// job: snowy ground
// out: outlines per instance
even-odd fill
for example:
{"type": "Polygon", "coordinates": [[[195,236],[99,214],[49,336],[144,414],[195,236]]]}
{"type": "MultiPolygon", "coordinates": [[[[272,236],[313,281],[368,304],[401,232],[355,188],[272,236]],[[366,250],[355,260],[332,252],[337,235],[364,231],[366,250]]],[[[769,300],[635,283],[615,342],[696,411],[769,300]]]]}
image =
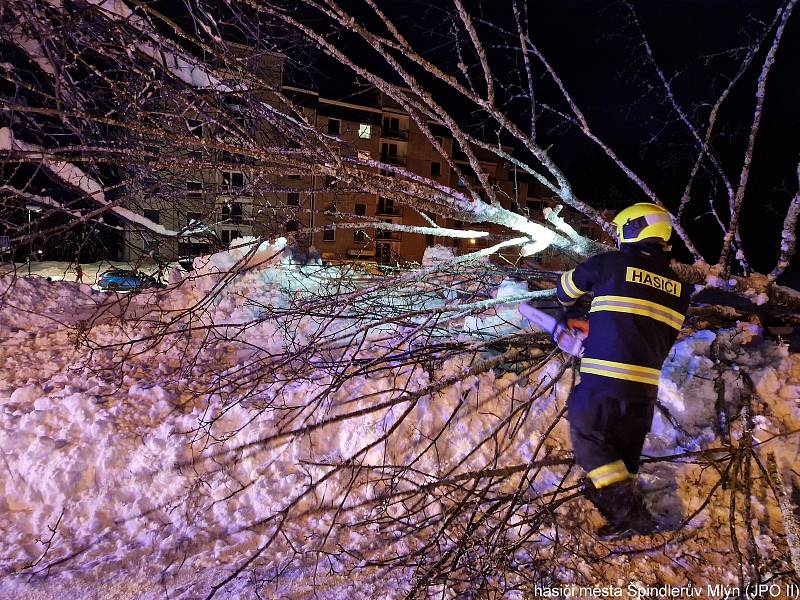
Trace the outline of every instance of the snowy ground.
{"type": "MultiPolygon", "coordinates": [[[[33,277],[49,278],[53,281],[76,281],[75,264],[62,261],[31,261],[30,266],[30,272],[33,277]]],[[[97,281],[99,274],[113,266],[124,269],[137,269],[148,274],[155,274],[158,268],[156,264],[151,262],[146,262],[137,266],[123,261],[101,261],[92,263],[81,263],[81,268],[83,272],[83,282],[91,285],[97,281]]],[[[0,262],[0,275],[9,276],[15,273],[20,277],[28,277],[28,263],[6,263],[0,262]]]]}
{"type": "MultiPolygon", "coordinates": [[[[569,376],[519,414],[518,407],[563,367],[557,357],[522,376],[498,369],[464,377],[470,359],[465,355],[432,365],[396,363],[390,370],[367,372],[356,362],[403,344],[396,325],[370,328],[358,353],[304,354],[296,350],[329,343],[335,326],[343,337],[352,325],[312,313],[294,322],[290,338],[277,320],[259,319],[266,310],[318,292],[330,274],[319,266],[293,266],[279,243],[248,256],[243,248],[200,261],[191,280],[172,273],[170,289],[127,296],[125,302],[69,281],[0,278],[0,466],[0,598],[201,598],[253,555],[259,558],[219,590],[217,598],[254,597],[254,588],[268,598],[403,598],[415,581],[413,569],[368,569],[360,556],[386,560],[419,547],[426,535],[407,535],[401,506],[379,502],[387,484],[366,470],[332,469],[357,455],[359,465],[415,465],[393,491],[414,491],[433,480],[488,468],[513,467],[544,458],[569,458],[566,422],[555,422],[569,391],[569,376]],[[151,345],[146,335],[194,306],[193,335],[181,332],[151,345]],[[224,271],[247,262],[260,265],[221,287],[224,271]],[[377,518],[396,511],[397,528],[377,527],[377,518]],[[269,380],[252,378],[266,369],[269,380]],[[439,387],[449,376],[460,381],[439,387]],[[280,521],[280,539],[271,540],[280,521]]],[[[761,343],[749,324],[726,331],[691,331],[677,345],[663,372],[658,413],[645,452],[653,458],[720,448],[715,405],[722,372],[726,410],[731,417],[734,446],[741,435],[739,409],[750,397],[744,372],[757,386],[752,405],[757,457],[773,451],[788,482],[800,453],[800,357],[771,341],[761,343]]],[[[507,535],[529,536],[513,560],[541,572],[503,575],[549,584],[614,585],[736,585],[738,567],[731,550],[731,516],[741,526],[743,502],[731,509],[730,490],[719,489],[687,529],[632,548],[601,544],[589,534],[599,521],[582,498],[562,505],[556,517],[530,532],[522,520],[507,535]]],[[[642,484],[653,490],[651,507],[675,522],[699,509],[721,477],[702,454],[679,460],[647,463],[642,484]]],[[[787,573],[783,520],[760,473],[755,471],[751,495],[753,536],[750,549],[759,554],[763,572],[787,573]]],[[[512,307],[449,323],[454,337],[508,332],[522,324],[512,307]]],[[[567,468],[553,465],[538,470],[525,494],[530,510],[559,486],[567,468]]],[[[506,281],[496,294],[510,296],[520,290],[506,281]]],[[[463,585],[441,590],[446,598],[465,593],[463,585]]],[[[449,301],[417,295],[413,301],[429,305],[449,301]]],[[[446,498],[438,497],[429,510],[443,512],[446,498]]],[[[740,526],[738,543],[747,547],[746,529],[740,526]]]]}

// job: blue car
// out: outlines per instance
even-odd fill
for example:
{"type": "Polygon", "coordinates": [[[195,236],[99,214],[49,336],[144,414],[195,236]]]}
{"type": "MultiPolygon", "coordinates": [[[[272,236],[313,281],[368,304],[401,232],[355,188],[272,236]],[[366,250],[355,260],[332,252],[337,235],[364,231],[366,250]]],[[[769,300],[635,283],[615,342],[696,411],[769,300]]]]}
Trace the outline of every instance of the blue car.
{"type": "Polygon", "coordinates": [[[98,285],[101,289],[111,291],[137,291],[148,288],[160,287],[159,283],[154,277],[137,271],[112,268],[102,273],[98,280],[98,285]]]}

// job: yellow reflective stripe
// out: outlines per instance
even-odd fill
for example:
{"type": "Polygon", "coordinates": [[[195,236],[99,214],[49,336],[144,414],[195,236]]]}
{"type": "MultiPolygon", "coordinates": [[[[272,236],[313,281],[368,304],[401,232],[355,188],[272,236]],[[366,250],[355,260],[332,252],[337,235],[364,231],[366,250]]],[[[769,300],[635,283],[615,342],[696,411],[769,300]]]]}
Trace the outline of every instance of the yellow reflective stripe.
{"type": "Polygon", "coordinates": [[[658,385],[658,380],[647,376],[642,376],[631,373],[625,374],[610,372],[605,369],[599,369],[588,367],[581,367],[580,372],[619,379],[653,385],[658,385]]]}
{"type": "Polygon", "coordinates": [[[581,363],[580,372],[587,373],[619,379],[655,385],[659,384],[660,370],[652,368],[606,360],[589,358],[584,358],[581,363]]]}
{"type": "Polygon", "coordinates": [[[597,489],[622,481],[628,480],[631,476],[622,460],[619,460],[599,467],[588,472],[588,476],[597,489]]]}
{"type": "Polygon", "coordinates": [[[613,295],[606,295],[602,296],[597,296],[594,301],[611,301],[624,302],[654,309],[665,313],[673,318],[682,322],[685,319],[683,314],[662,304],[639,298],[613,295]]]}
{"type": "Polygon", "coordinates": [[[605,366],[634,371],[644,374],[653,375],[657,377],[660,376],[660,369],[651,368],[633,364],[624,363],[602,359],[592,358],[584,358],[582,362],[584,364],[590,364],[594,366],[605,366]]]}
{"type": "Polygon", "coordinates": [[[684,319],[683,315],[665,306],[642,299],[618,296],[599,296],[593,300],[590,312],[608,311],[635,314],[645,316],[666,324],[678,330],[681,329],[684,319]]]}
{"type": "Polygon", "coordinates": [[[590,312],[598,312],[602,311],[617,312],[629,314],[636,314],[654,319],[678,330],[680,330],[682,326],[682,322],[677,322],[672,319],[650,309],[642,308],[635,308],[605,304],[590,308],[590,312]]]}
{"type": "Polygon", "coordinates": [[[576,299],[585,294],[585,292],[581,290],[574,283],[572,276],[574,272],[574,269],[563,273],[560,280],[562,290],[571,298],[576,299]]]}

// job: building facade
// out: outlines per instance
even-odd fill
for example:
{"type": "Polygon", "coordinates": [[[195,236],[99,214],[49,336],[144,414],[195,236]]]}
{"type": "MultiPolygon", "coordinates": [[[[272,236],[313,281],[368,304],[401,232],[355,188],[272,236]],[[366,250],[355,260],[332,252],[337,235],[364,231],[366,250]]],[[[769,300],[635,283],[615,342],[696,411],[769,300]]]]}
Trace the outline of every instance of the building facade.
{"type": "MultiPolygon", "coordinates": [[[[312,246],[324,261],[366,260],[381,263],[420,262],[427,247],[438,244],[455,247],[460,254],[476,250],[488,243],[482,239],[447,238],[381,228],[379,222],[428,227],[430,223],[418,210],[378,194],[354,193],[329,176],[289,172],[268,174],[202,159],[202,141],[223,138],[227,132],[216,120],[190,114],[180,126],[198,143],[188,145],[187,152],[197,154],[196,165],[188,155],[184,168],[166,168],[159,185],[170,192],[162,195],[143,195],[137,211],[155,223],[180,234],[167,240],[153,235],[148,228],[126,225],[124,258],[132,263],[146,256],[164,261],[216,251],[241,236],[275,236],[307,229],[313,233],[299,238],[304,251],[312,246]],[[336,223],[358,221],[361,216],[368,222],[363,228],[336,228],[336,223]]],[[[256,65],[264,80],[281,89],[281,94],[303,110],[304,116],[317,130],[341,141],[341,151],[402,168],[458,190],[478,181],[476,175],[444,126],[428,123],[441,152],[397,103],[377,91],[360,96],[358,102],[335,100],[305,89],[280,84],[282,74],[280,57],[261,57],[256,65]],[[461,173],[449,168],[448,155],[461,173]]],[[[503,206],[541,220],[543,208],[557,204],[549,190],[490,153],[477,148],[473,150],[503,206]]],[[[245,117],[235,124],[254,137],[274,135],[273,130],[245,117]]],[[[578,230],[599,239],[599,229],[575,215],[578,230]]],[[[470,223],[430,216],[442,227],[470,229],[470,223]]],[[[560,257],[551,253],[538,258],[539,262],[554,264],[560,257]]],[[[278,107],[284,101],[266,94],[261,99],[278,107]]],[[[231,99],[227,114],[236,113],[236,98],[231,99]]],[[[492,233],[501,233],[500,228],[492,226],[492,233]]]]}

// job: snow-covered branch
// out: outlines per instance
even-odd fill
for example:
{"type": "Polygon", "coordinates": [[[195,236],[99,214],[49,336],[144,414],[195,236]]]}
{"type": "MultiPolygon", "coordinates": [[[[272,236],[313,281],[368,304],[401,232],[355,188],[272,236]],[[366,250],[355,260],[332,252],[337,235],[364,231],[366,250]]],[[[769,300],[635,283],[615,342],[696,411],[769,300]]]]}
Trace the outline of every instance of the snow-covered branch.
{"type": "Polygon", "coordinates": [[[137,213],[108,201],[102,184],[76,165],[59,159],[57,151],[49,150],[38,145],[21,140],[7,127],[2,127],[0,131],[0,151],[8,154],[9,158],[21,157],[21,160],[39,163],[65,184],[77,190],[93,203],[102,206],[107,206],[109,211],[125,221],[141,227],[156,235],[168,237],[178,235],[175,231],[169,230],[137,213]]]}
{"type": "Polygon", "coordinates": [[[752,123],[749,134],[738,184],[733,202],[728,230],[725,234],[718,264],[727,270],[732,243],[739,228],[739,218],[744,200],[746,187],[748,182],[756,138],[760,127],[766,95],[766,84],[769,75],[788,20],[797,4],[797,0],[788,0],[784,6],[770,47],[763,62],[758,79],[755,96],[756,100],[752,123]]]}
{"type": "Polygon", "coordinates": [[[797,235],[797,227],[800,216],[800,164],[798,164],[797,172],[798,190],[790,201],[784,221],[781,237],[780,248],[780,255],[777,264],[769,276],[773,280],[778,278],[785,270],[788,266],[791,259],[795,254],[797,235]]]}

